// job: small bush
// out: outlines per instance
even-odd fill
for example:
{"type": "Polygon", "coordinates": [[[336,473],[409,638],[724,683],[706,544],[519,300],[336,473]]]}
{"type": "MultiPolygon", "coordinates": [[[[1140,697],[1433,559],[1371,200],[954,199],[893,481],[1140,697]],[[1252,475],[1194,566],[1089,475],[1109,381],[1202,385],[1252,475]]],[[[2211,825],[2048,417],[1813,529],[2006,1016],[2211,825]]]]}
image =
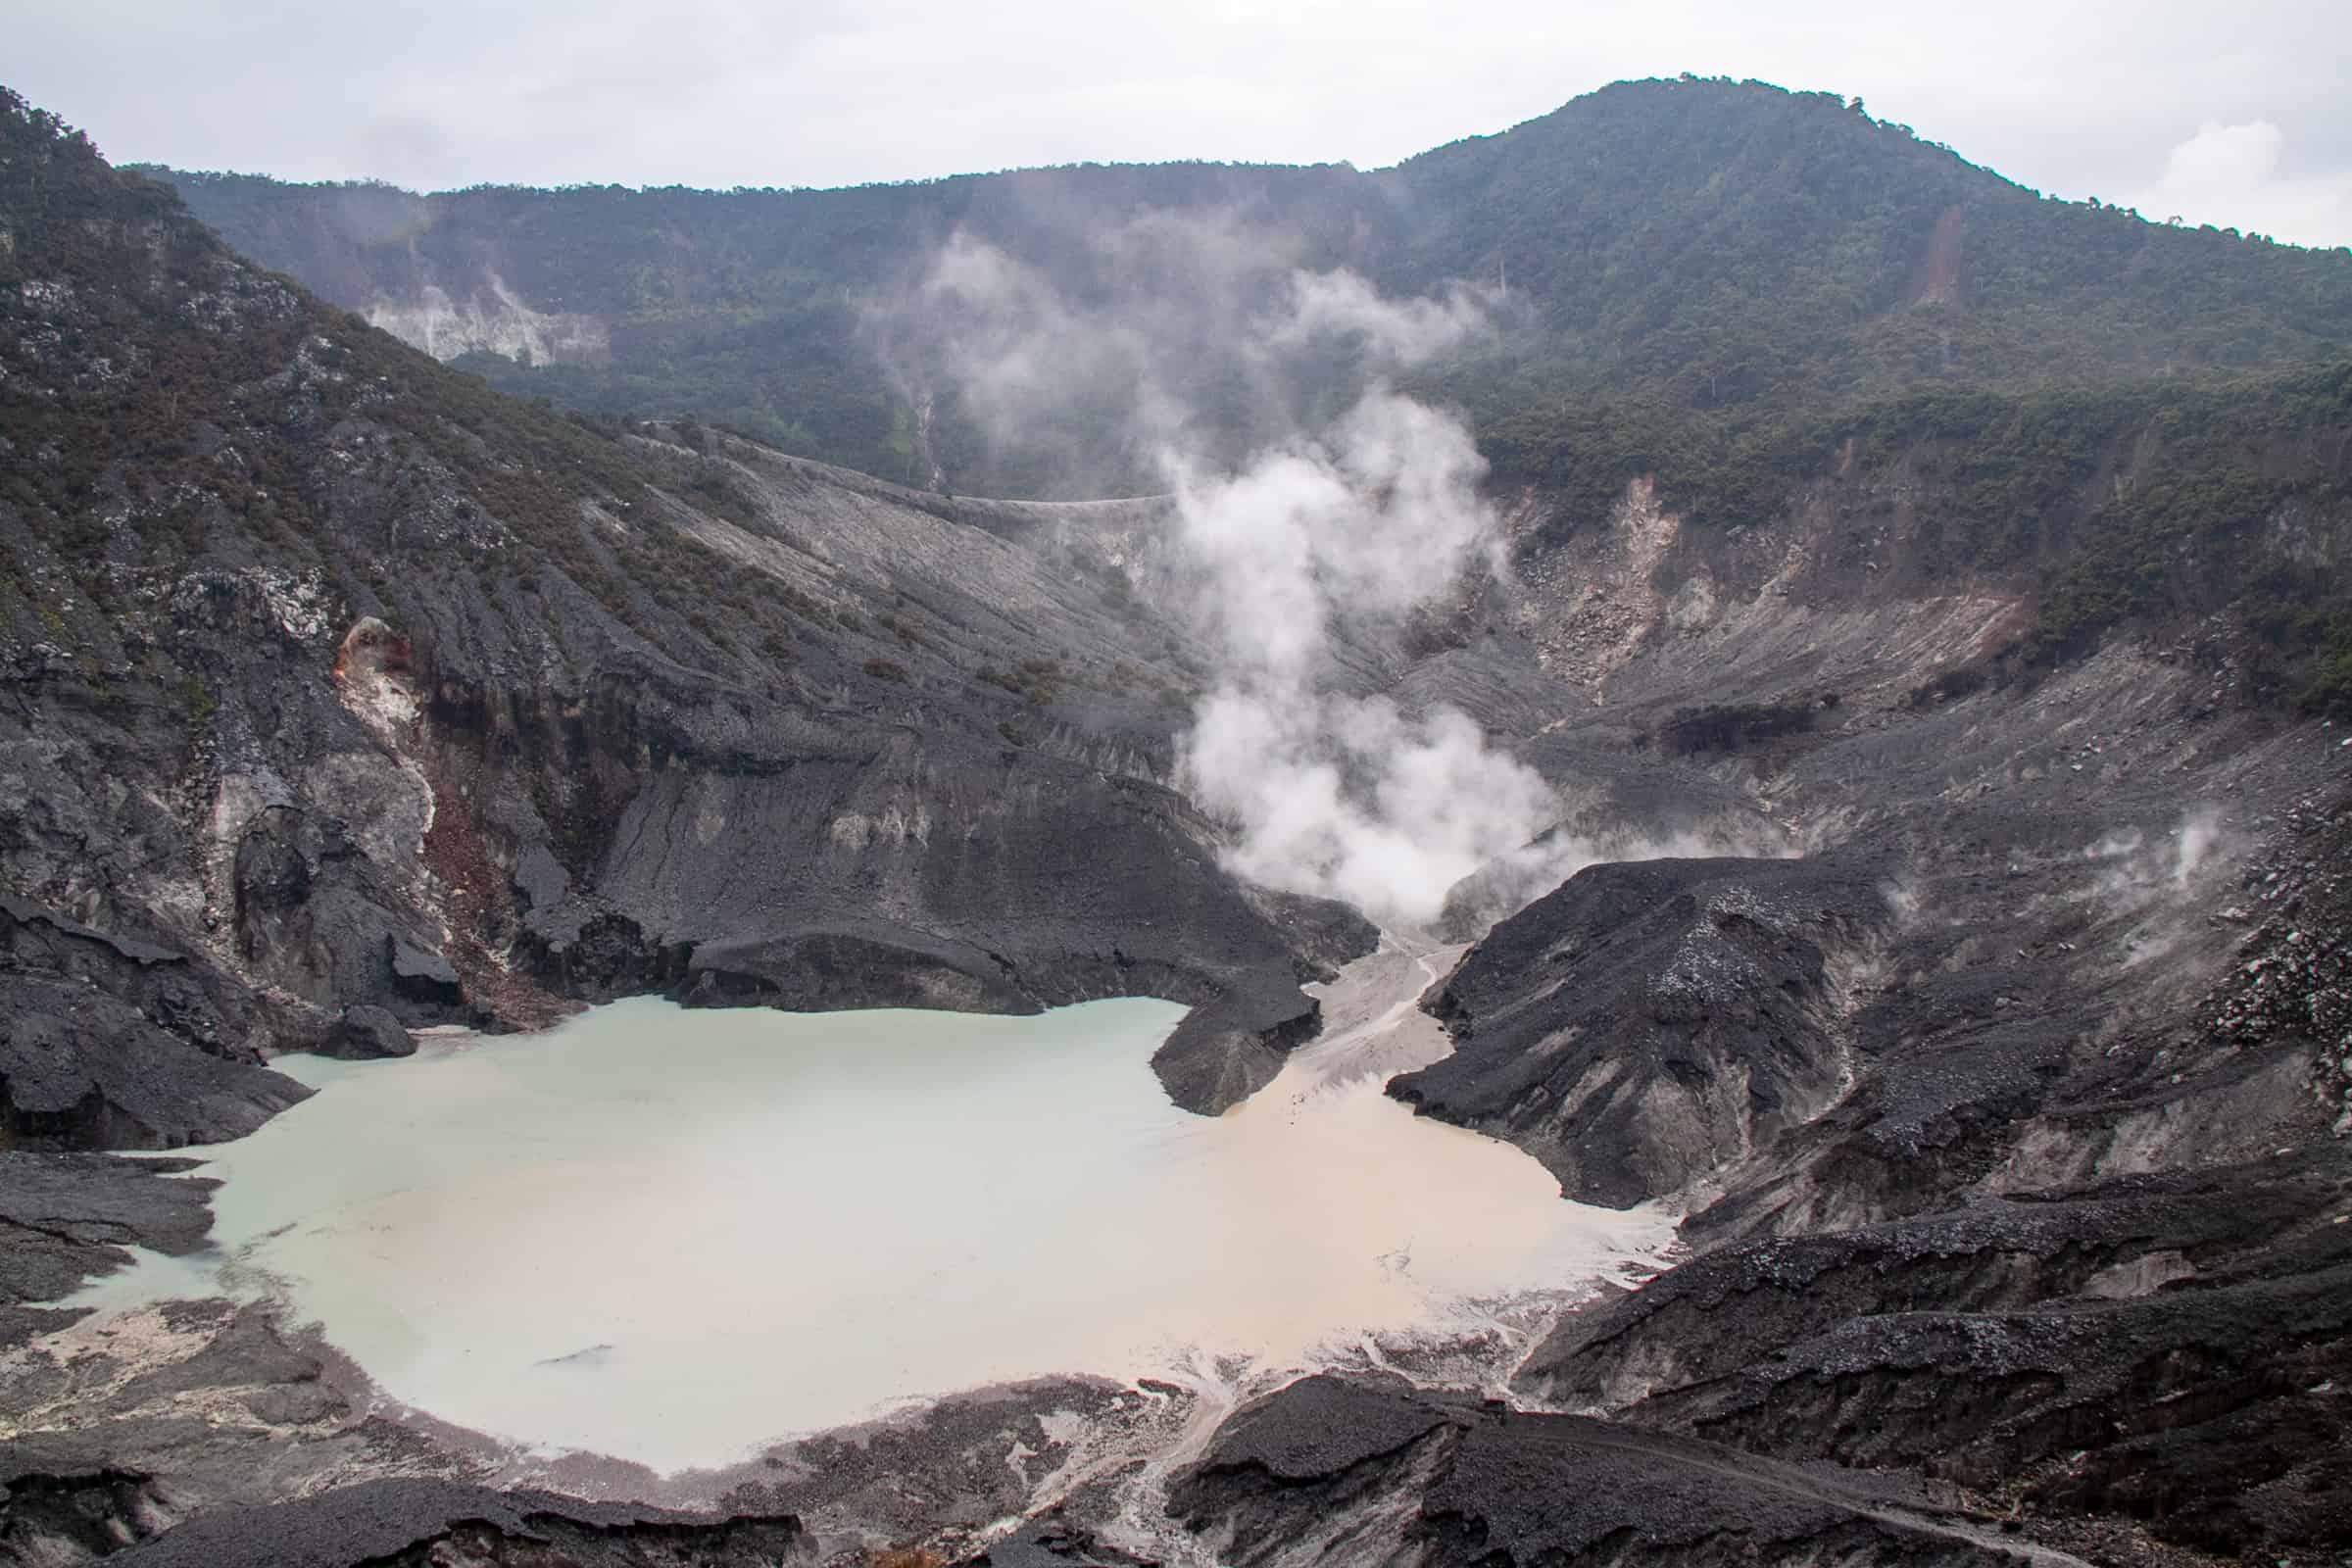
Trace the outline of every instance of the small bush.
{"type": "Polygon", "coordinates": [[[1984,665],[1971,664],[1945,670],[1915,687],[1905,696],[1906,707],[1920,709],[1964,698],[1984,689],[1991,679],[1984,665]]]}
{"type": "Polygon", "coordinates": [[[1733,751],[1748,743],[1811,729],[1815,723],[1819,707],[1810,701],[1773,705],[1716,705],[1679,710],[1662,728],[1659,736],[1668,750],[1686,754],[1706,751],[1733,751]]]}

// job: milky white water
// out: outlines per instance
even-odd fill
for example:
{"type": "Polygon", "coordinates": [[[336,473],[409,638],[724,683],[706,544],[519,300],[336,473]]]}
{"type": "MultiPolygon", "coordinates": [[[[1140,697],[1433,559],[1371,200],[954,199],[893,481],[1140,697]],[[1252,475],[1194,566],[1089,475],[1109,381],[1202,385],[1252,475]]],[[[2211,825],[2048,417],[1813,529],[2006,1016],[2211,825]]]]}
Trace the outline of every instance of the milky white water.
{"type": "Polygon", "coordinates": [[[1323,1345],[1444,1329],[1467,1302],[1589,1282],[1666,1240],[1667,1218],[1568,1204],[1543,1167],[1508,1146],[1414,1115],[1380,1092],[1387,1076],[1445,1048],[1409,1002],[1427,969],[1391,948],[1380,975],[1327,1001],[1333,1029],[1258,1096],[1220,1119],[1189,1116],[1166,1102],[1148,1060],[1183,1012],[1165,1002],[1119,999],[1020,1018],[895,1010],[827,1014],[689,1010],[649,999],[599,1007],[538,1037],[430,1039],[412,1059],[355,1064],[293,1056],[279,1062],[319,1092],[245,1140],[207,1151],[220,1257],[194,1267],[158,1260],[84,1293],[98,1306],[227,1285],[277,1292],[395,1398],[444,1420],[538,1447],[590,1449],[669,1470],[730,1462],[764,1441],[859,1420],[906,1399],[1051,1373],[1139,1376],[1193,1363],[1200,1350],[1305,1366],[1323,1345]]]}

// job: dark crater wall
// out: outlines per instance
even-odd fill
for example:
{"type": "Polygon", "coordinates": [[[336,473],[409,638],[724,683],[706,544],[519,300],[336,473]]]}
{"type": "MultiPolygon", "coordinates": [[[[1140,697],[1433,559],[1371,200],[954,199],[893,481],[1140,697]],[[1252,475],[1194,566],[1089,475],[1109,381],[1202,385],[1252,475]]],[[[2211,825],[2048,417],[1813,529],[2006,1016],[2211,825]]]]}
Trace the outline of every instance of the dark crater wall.
{"type": "Polygon", "coordinates": [[[1544,1161],[1573,1199],[1623,1206],[1681,1188],[1812,1117],[1836,1099],[1850,1068],[1840,970],[1869,949],[1892,919],[1878,878],[1859,865],[1831,857],[1801,860],[1666,859],[1593,865],[1497,925],[1423,1002],[1454,1040],[1454,1054],[1393,1082],[1390,1091],[1429,1114],[1509,1138],[1544,1161]]]}

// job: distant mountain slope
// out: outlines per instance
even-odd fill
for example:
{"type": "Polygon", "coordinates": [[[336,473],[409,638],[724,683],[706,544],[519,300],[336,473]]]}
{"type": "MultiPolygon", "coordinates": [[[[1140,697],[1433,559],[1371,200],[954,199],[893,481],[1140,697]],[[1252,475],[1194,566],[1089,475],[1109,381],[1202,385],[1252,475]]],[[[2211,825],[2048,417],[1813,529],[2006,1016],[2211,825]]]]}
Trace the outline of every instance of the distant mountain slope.
{"type": "Polygon", "coordinates": [[[2039,197],[1829,95],[1690,78],[1617,84],[1499,135],[1453,143],[1386,171],[1192,166],[1061,169],[837,191],[467,190],[423,198],[378,186],[291,186],[252,176],[169,174],[231,242],[510,389],[610,414],[684,411],[875,473],[955,491],[1054,496],[1121,493],[1158,480],[1137,407],[1171,393],[1193,417],[1192,436],[1228,457],[1345,396],[1379,368],[1339,348],[1270,395],[1245,322],[1300,269],[1351,268],[1394,297],[1476,283],[1495,330],[1403,374],[1408,388],[1468,413],[1498,486],[1533,497],[1538,551],[1603,525],[1637,480],[1709,538],[1787,527],[1857,479],[1900,502],[1907,569],[1917,583],[1997,582],[2038,606],[2026,650],[2038,660],[2081,647],[2118,619],[2235,617],[2278,668],[2265,689],[2325,707],[2352,706],[2352,623],[2333,544],[2352,493],[2341,433],[2351,425],[2352,253],[2308,251],[2039,197]],[[943,289],[926,271],[957,231],[1019,270],[943,289]],[[1010,338],[1027,332],[1045,373],[1008,405],[996,375],[1010,338]]]}
{"type": "Polygon", "coordinates": [[[255,176],[163,172],[231,244],[436,351],[527,355],[540,368],[480,363],[501,385],[606,412],[693,412],[873,472],[920,482],[916,428],[936,393],[937,456],[951,489],[1050,494],[1119,469],[1117,410],[1072,409],[1094,422],[1087,463],[1043,467],[981,442],[953,383],[925,388],[886,362],[870,307],[903,295],[927,256],[958,227],[1039,270],[1073,300],[1138,303],[1188,283],[1101,239],[1148,212],[1214,222],[1231,245],[1189,259],[1200,268],[1352,267],[1389,292],[1430,291],[1457,278],[1509,287],[1502,340],[1435,381],[1491,423],[1532,404],[1640,402],[1642,428],[1660,431],[1693,416],[1785,419],[1927,388],[2069,384],[2326,358],[2352,350],[2352,253],[2304,251],[2038,197],[1835,98],[1747,83],[1691,79],[1619,83],[1501,134],[1447,145],[1386,171],[1197,166],[1056,169],[822,192],[481,188],[424,197],[370,185],[290,186],[255,176]]]}
{"type": "MultiPolygon", "coordinates": [[[[893,342],[871,307],[903,301],[919,286],[928,259],[958,229],[989,237],[1077,293],[1116,292],[1130,281],[1087,238],[1137,215],[1164,212],[1239,214],[1281,264],[1330,267],[1353,257],[1344,238],[1387,205],[1353,171],[1174,167],[1054,170],[836,191],[528,190],[483,187],[423,197],[373,185],[292,186],[256,176],[159,171],[231,245],[444,358],[459,358],[505,389],[610,414],[685,413],[887,478],[920,483],[929,475],[918,457],[919,350],[893,342]],[[894,346],[918,358],[894,365],[894,346]]],[[[987,454],[977,418],[946,385],[939,448],[952,489],[1069,497],[1136,488],[1133,465],[1091,483],[987,454]]],[[[1116,439],[1105,423],[1094,445],[1116,439]]]]}
{"type": "Polygon", "coordinates": [[[1446,275],[1499,276],[1539,306],[1563,381],[1651,387],[1691,408],[1720,409],[1764,396],[1871,397],[1929,385],[2030,384],[2329,357],[2352,345],[2352,253],[2307,251],[2146,220],[2111,208],[2047,200],[1828,95],[1689,79],[1615,84],[1500,135],[1450,144],[1375,177],[1409,191],[1413,210],[1432,215],[1410,234],[1410,263],[1390,269],[1398,286],[1426,286],[1446,275]]]}

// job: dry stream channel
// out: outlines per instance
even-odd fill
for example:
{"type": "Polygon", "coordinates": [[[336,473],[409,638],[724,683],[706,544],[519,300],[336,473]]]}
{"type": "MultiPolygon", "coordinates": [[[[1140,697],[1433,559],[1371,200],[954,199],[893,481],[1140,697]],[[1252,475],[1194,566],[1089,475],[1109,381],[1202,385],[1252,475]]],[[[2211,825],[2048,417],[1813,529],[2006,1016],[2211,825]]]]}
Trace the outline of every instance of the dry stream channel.
{"type": "Polygon", "coordinates": [[[1413,1004],[1454,954],[1395,937],[1322,992],[1327,1026],[1267,1088],[1221,1118],[1197,1118],[1169,1104],[1148,1063],[1183,1009],[1154,1000],[1113,1000],[1019,1018],[896,1010],[821,1014],[684,1009],[651,999],[601,1006],[537,1037],[433,1037],[410,1059],[350,1063],[297,1055],[278,1062],[319,1092],[244,1141],[199,1151],[216,1179],[214,1249],[185,1260],[147,1254],[75,1299],[115,1312],[180,1296],[270,1298],[359,1366],[390,1401],[541,1458],[594,1452],[671,1474],[733,1465],[771,1442],[882,1417],[957,1391],[1062,1374],[1159,1380],[1188,1390],[1190,1418],[1148,1443],[1075,1446],[1123,1473],[1124,1516],[1152,1535],[1151,1498],[1236,1401],[1322,1366],[1378,1367],[1495,1386],[1558,1311],[1604,1280],[1642,1270],[1672,1240],[1671,1215],[1574,1205],[1538,1162],[1503,1143],[1420,1117],[1381,1092],[1389,1077],[1446,1054],[1445,1035],[1413,1004]]]}

